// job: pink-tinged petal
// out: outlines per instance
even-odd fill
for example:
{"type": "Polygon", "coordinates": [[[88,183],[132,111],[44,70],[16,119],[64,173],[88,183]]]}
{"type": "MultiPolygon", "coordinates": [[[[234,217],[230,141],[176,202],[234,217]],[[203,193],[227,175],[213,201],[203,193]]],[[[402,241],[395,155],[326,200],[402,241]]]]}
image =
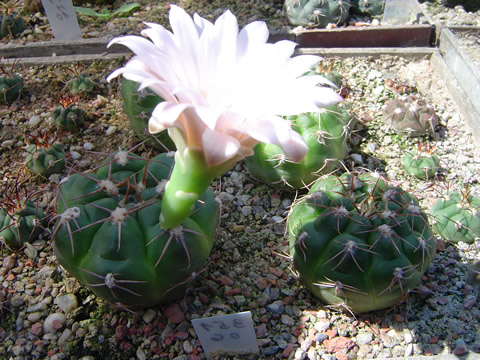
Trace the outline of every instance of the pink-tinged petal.
{"type": "Polygon", "coordinates": [[[250,52],[254,52],[256,47],[260,46],[266,43],[269,36],[269,32],[266,23],[262,21],[255,21],[245,26],[240,32],[238,36],[237,45],[237,58],[240,59],[245,55],[250,52]]]}
{"type": "Polygon", "coordinates": [[[235,138],[231,136],[214,131],[207,128],[202,135],[202,143],[204,151],[205,158],[207,162],[210,166],[215,166],[223,163],[233,158],[237,154],[240,147],[240,142],[235,138]]]}
{"type": "Polygon", "coordinates": [[[153,111],[150,119],[148,124],[149,128],[149,132],[153,134],[160,132],[168,128],[175,126],[177,122],[179,117],[189,106],[188,104],[178,104],[165,101],[158,104],[153,111]]]}

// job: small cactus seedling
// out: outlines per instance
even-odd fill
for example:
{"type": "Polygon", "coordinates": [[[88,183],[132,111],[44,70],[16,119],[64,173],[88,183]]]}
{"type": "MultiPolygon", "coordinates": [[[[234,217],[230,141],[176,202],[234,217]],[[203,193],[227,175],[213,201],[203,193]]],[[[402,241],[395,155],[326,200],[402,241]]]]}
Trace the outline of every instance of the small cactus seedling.
{"type": "Polygon", "coordinates": [[[278,145],[261,143],[254,148],[254,154],[246,159],[245,163],[250,173],[257,179],[271,186],[284,187],[288,186],[294,189],[301,189],[314,181],[322,174],[328,173],[335,169],[339,162],[344,159],[347,151],[346,143],[352,117],[341,105],[335,105],[316,113],[307,113],[296,116],[287,117],[287,121],[291,121],[293,129],[302,135],[308,147],[308,151],[301,163],[291,163],[285,156],[278,145]]]}
{"type": "Polygon", "coordinates": [[[385,4],[386,0],[353,0],[353,7],[357,12],[371,16],[378,16],[383,15],[385,7],[385,4]]]}
{"type": "Polygon", "coordinates": [[[5,4],[1,6],[5,7],[4,8],[3,13],[0,13],[0,39],[10,35],[11,36],[15,36],[21,33],[25,30],[25,22],[23,18],[15,11],[17,5],[11,6],[5,4]]]}
{"type": "Polygon", "coordinates": [[[76,103],[77,97],[73,96],[61,96],[56,100],[61,104],[55,110],[52,114],[52,123],[60,129],[63,130],[73,130],[83,128],[85,123],[85,118],[86,114],[84,110],[77,106],[76,103]]]}
{"type": "Polygon", "coordinates": [[[123,108],[130,121],[130,125],[134,131],[142,140],[146,140],[150,144],[154,145],[160,150],[166,151],[175,150],[175,146],[173,142],[170,138],[167,131],[165,130],[155,135],[150,134],[148,131],[148,122],[155,107],[159,103],[164,101],[163,99],[148,88],[140,90],[138,90],[139,84],[130,80],[122,79],[121,94],[124,101],[124,105],[123,108]]]}
{"type": "Polygon", "coordinates": [[[444,198],[440,198],[435,202],[430,211],[435,221],[434,228],[439,235],[445,240],[450,242],[457,243],[460,241],[471,244],[480,237],[480,196],[473,196],[468,188],[463,192],[454,192],[450,193],[444,198]]]}
{"type": "Polygon", "coordinates": [[[95,84],[90,78],[87,74],[81,74],[74,78],[72,79],[67,82],[67,86],[70,91],[74,96],[78,93],[89,93],[93,91],[95,84]]]}
{"type": "Polygon", "coordinates": [[[94,173],[88,174],[79,173],[71,175],[61,186],[57,200],[57,223],[54,233],[54,250],[58,261],[69,272],[98,296],[128,308],[144,308],[174,299],[183,294],[189,282],[204,264],[212,248],[216,232],[218,217],[218,207],[213,193],[207,190],[195,205],[190,216],[175,228],[164,230],[160,225],[162,198],[173,161],[171,153],[164,153],[147,160],[126,151],[119,151],[94,173]]]}
{"type": "Polygon", "coordinates": [[[21,75],[13,72],[13,69],[10,71],[6,69],[0,64],[0,104],[10,104],[14,101],[20,97],[20,94],[24,84],[23,79],[21,75]]]}
{"type": "Polygon", "coordinates": [[[22,247],[25,243],[35,241],[42,231],[46,219],[44,211],[37,207],[32,200],[36,193],[29,193],[23,185],[19,183],[18,178],[12,186],[8,186],[0,209],[0,240],[8,247],[13,249],[22,247]]]}
{"type": "Polygon", "coordinates": [[[293,206],[288,219],[289,240],[294,267],[298,271],[300,280],[313,294],[329,304],[344,307],[354,312],[364,312],[382,309],[394,306],[403,299],[410,289],[416,286],[429,265],[435,253],[435,239],[427,220],[427,216],[422,212],[415,197],[398,187],[392,187],[379,177],[368,174],[354,175],[346,173],[339,177],[331,176],[318,180],[311,188],[308,194],[293,206]]]}
{"type": "Polygon", "coordinates": [[[351,5],[349,0],[285,0],[285,9],[287,18],[290,24],[295,26],[314,27],[325,27],[329,24],[341,25],[347,19],[351,5]]]}
{"type": "Polygon", "coordinates": [[[428,104],[423,100],[413,95],[402,96],[398,95],[393,99],[387,100],[383,108],[383,118],[386,125],[399,133],[405,133],[410,136],[414,137],[429,134],[436,139],[438,136],[436,129],[439,124],[438,118],[432,106],[428,104]]]}
{"type": "Polygon", "coordinates": [[[433,153],[435,147],[426,145],[418,144],[417,149],[413,152],[406,152],[403,158],[403,168],[407,173],[416,177],[423,180],[426,180],[435,178],[440,170],[440,158],[433,153]]]}
{"type": "Polygon", "coordinates": [[[49,176],[55,173],[61,173],[65,167],[65,154],[61,144],[57,143],[49,137],[49,133],[45,133],[38,137],[30,136],[34,139],[34,143],[29,144],[26,149],[26,156],[25,163],[32,173],[44,176],[49,176]]]}

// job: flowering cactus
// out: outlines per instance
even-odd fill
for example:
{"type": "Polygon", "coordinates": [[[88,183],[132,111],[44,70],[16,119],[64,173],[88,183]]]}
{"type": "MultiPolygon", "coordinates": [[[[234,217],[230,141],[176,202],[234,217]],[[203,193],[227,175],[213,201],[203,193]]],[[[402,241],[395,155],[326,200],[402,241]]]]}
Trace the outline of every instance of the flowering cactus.
{"type": "Polygon", "coordinates": [[[339,177],[331,176],[316,181],[306,196],[293,206],[288,219],[289,240],[294,264],[301,281],[313,294],[329,304],[345,307],[354,312],[364,312],[391,307],[403,299],[408,290],[416,286],[429,265],[435,253],[435,240],[425,214],[420,210],[416,198],[398,187],[391,187],[383,180],[368,174],[358,175],[345,174],[339,177]]]}
{"type": "Polygon", "coordinates": [[[204,264],[213,245],[218,219],[218,210],[214,195],[207,190],[194,206],[189,215],[180,225],[169,231],[163,229],[160,225],[161,206],[166,182],[171,169],[173,160],[169,154],[162,154],[149,160],[143,159],[131,153],[122,151],[113,155],[108,162],[93,174],[74,173],[61,185],[57,201],[57,225],[54,232],[54,249],[58,262],[81,282],[99,296],[110,302],[130,308],[143,308],[174,299],[182,294],[190,281],[204,264]]]}
{"type": "Polygon", "coordinates": [[[473,196],[467,189],[464,193],[454,192],[449,194],[444,198],[439,198],[431,208],[430,213],[435,220],[434,228],[444,240],[456,243],[460,241],[471,244],[480,237],[480,196],[473,196]]]}
{"type": "Polygon", "coordinates": [[[141,32],[153,41],[136,36],[126,36],[113,39],[110,44],[118,43],[129,47],[136,55],[126,65],[109,76],[109,80],[119,75],[141,84],[139,90],[148,87],[165,100],[156,106],[149,121],[149,132],[157,133],[167,129],[177,148],[175,165],[166,187],[162,203],[161,226],[165,229],[176,228],[191,211],[192,206],[200,197],[213,179],[227,171],[238,161],[253,154],[253,147],[259,142],[278,144],[291,161],[298,162],[304,157],[308,149],[300,135],[291,129],[288,123],[281,116],[317,111],[318,107],[331,105],[342,100],[332,89],[317,85],[325,81],[321,76],[299,76],[319,61],[319,57],[306,55],[291,58],[296,44],[290,41],[281,41],[274,44],[267,44],[268,30],[266,24],[258,21],[249,24],[239,32],[237,21],[230,11],[226,11],[214,24],[196,14],[192,18],[180,7],[171,4],[169,17],[173,33],[158,24],[147,23],[148,28],[141,32]]]}
{"type": "Polygon", "coordinates": [[[325,27],[329,24],[341,25],[347,19],[351,5],[349,0],[285,0],[285,9],[288,21],[292,25],[299,26],[297,25],[312,27],[325,27]]]}

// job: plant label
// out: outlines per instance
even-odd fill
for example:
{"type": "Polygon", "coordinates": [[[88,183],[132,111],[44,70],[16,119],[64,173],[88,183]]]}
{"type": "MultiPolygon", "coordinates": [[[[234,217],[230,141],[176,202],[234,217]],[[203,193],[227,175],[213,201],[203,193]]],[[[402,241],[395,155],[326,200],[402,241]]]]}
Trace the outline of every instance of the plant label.
{"type": "Polygon", "coordinates": [[[385,4],[384,14],[383,15],[382,24],[389,25],[396,25],[405,24],[409,21],[410,17],[410,1],[400,0],[387,0],[385,4]]]}
{"type": "Polygon", "coordinates": [[[258,347],[252,319],[251,312],[248,311],[240,313],[216,316],[207,318],[193,319],[192,323],[204,350],[208,357],[220,355],[230,355],[256,353],[259,351],[258,347]]]}
{"type": "Polygon", "coordinates": [[[73,7],[72,0],[41,0],[46,13],[55,38],[58,40],[75,40],[81,38],[81,32],[78,24],[76,15],[73,7]]]}

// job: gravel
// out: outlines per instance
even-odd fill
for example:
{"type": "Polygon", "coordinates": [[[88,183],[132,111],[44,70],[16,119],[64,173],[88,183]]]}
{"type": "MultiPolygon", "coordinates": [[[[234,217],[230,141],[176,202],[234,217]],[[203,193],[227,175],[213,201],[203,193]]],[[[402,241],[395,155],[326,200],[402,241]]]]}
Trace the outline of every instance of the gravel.
{"type": "MultiPolygon", "coordinates": [[[[260,351],[259,355],[228,357],[238,359],[314,359],[393,358],[424,355],[474,355],[480,352],[480,314],[478,282],[473,281],[472,264],[480,259],[480,240],[472,244],[448,244],[438,239],[436,257],[417,288],[411,291],[406,301],[389,310],[356,315],[326,306],[309,294],[297,281],[288,258],[288,243],[284,237],[285,226],[284,219],[295,197],[294,193],[278,191],[253,181],[241,163],[212,185],[222,202],[222,222],[208,268],[197,275],[185,297],[175,302],[133,313],[115,307],[97,298],[58,265],[52,250],[49,228],[33,243],[16,252],[3,249],[0,253],[0,359],[193,359],[206,358],[191,324],[191,319],[251,310],[260,351]]],[[[480,195],[480,150],[441,81],[433,72],[428,58],[414,59],[385,56],[379,58],[363,57],[340,60],[342,72],[352,91],[348,98],[361,123],[350,139],[350,150],[345,162],[345,168],[362,167],[381,172],[419,197],[423,208],[428,209],[447,186],[459,191],[468,185],[473,194],[480,195]],[[426,182],[405,175],[401,167],[401,154],[419,141],[394,134],[382,124],[381,105],[393,94],[383,85],[388,76],[411,86],[435,108],[442,126],[440,140],[422,139],[433,144],[445,170],[439,179],[426,182]]],[[[2,118],[0,171],[1,191],[8,181],[19,175],[26,177],[29,189],[43,190],[38,199],[42,207],[49,209],[53,201],[56,186],[66,174],[53,176],[49,179],[33,178],[22,172],[23,154],[18,147],[26,144],[25,130],[35,134],[49,127],[49,117],[56,104],[50,93],[62,92],[67,66],[27,67],[20,71],[25,78],[27,93],[12,106],[0,108],[2,118]]],[[[58,134],[69,154],[69,166],[88,169],[98,163],[102,153],[128,147],[136,141],[122,112],[116,84],[106,85],[105,78],[119,63],[92,63],[87,69],[99,86],[94,94],[83,98],[82,104],[92,116],[86,129],[76,134],[58,134]]],[[[465,17],[476,19],[480,15],[447,10],[456,24],[465,17]]],[[[277,2],[264,2],[267,15],[273,13],[277,2]]],[[[251,9],[236,8],[250,17],[244,21],[252,21],[251,9]]],[[[181,5],[194,7],[193,2],[180,1],[181,5]]],[[[221,8],[240,2],[223,2],[221,8]]],[[[104,26],[112,28],[117,24],[113,20],[104,26]]],[[[149,150],[141,146],[136,150],[141,153],[149,150]]]]}

